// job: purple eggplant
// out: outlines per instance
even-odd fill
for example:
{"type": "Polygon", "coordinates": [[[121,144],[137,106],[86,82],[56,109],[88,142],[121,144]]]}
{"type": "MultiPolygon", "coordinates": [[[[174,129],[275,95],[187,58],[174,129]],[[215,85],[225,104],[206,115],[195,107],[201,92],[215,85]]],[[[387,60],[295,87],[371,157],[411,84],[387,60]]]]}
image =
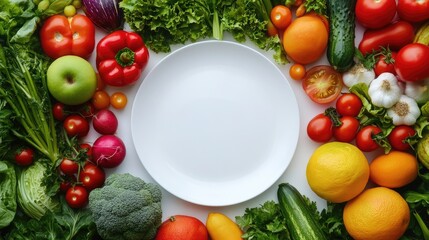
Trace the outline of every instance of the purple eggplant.
{"type": "Polygon", "coordinates": [[[90,18],[93,23],[100,28],[108,32],[111,32],[115,30],[122,29],[124,25],[124,18],[122,9],[119,8],[119,4],[120,0],[82,0],[83,5],[83,9],[87,17],[90,18]]]}

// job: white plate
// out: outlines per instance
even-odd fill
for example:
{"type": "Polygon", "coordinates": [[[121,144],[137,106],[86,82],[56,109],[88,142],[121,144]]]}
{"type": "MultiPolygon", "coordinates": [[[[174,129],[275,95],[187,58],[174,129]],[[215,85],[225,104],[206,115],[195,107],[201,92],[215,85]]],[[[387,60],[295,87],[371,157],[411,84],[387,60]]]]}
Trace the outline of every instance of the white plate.
{"type": "Polygon", "coordinates": [[[135,97],[131,115],[131,132],[137,153],[143,165],[157,183],[174,195],[192,203],[209,206],[224,206],[239,203],[255,197],[270,187],[284,172],[293,157],[299,136],[299,111],[295,96],[287,80],[279,69],[268,59],[258,52],[246,46],[233,42],[213,40],[193,43],[171,53],[157,64],[149,73],[140,86],[135,97]]]}

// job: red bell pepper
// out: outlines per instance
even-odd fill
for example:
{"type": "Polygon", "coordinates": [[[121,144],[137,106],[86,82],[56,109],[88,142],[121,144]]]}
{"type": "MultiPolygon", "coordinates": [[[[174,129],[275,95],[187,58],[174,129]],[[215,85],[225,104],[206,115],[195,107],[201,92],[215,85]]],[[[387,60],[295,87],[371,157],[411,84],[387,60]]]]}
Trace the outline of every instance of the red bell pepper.
{"type": "Polygon", "coordinates": [[[84,58],[89,58],[93,51],[95,46],[95,26],[89,18],[80,14],[75,15],[75,16],[68,18],[62,15],[54,15],[45,20],[41,28],[40,33],[41,46],[46,55],[54,59],[58,58],[65,55],[75,55],[84,58]]]}
{"type": "Polygon", "coordinates": [[[111,33],[100,40],[97,46],[97,51],[96,64],[101,79],[108,85],[121,87],[135,83],[139,79],[149,60],[149,52],[141,36],[136,33],[122,30],[118,30],[111,33]]]}

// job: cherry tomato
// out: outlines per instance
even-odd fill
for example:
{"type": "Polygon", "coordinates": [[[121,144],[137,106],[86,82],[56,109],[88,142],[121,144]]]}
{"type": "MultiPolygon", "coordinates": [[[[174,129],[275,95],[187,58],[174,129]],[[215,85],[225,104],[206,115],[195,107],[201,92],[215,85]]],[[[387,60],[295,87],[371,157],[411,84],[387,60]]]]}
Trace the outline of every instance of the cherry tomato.
{"type": "Polygon", "coordinates": [[[380,51],[382,47],[387,48],[388,46],[390,50],[397,51],[406,45],[413,42],[414,35],[414,26],[407,22],[400,20],[380,29],[370,30],[365,31],[361,40],[358,47],[362,54],[366,55],[375,51],[380,51]]]}
{"type": "Polygon", "coordinates": [[[76,114],[72,114],[65,119],[63,123],[63,126],[66,131],[67,135],[71,137],[75,136],[80,137],[85,137],[88,133],[90,129],[89,123],[88,122],[85,118],[80,115],[76,114]]]}
{"type": "Polygon", "coordinates": [[[108,93],[106,91],[102,90],[99,90],[95,92],[92,98],[92,103],[95,108],[95,109],[99,110],[108,108],[110,105],[110,97],[108,93]]]}
{"type": "Polygon", "coordinates": [[[59,120],[57,121],[62,121],[67,117],[68,113],[66,113],[65,106],[63,103],[57,102],[52,106],[52,112],[54,119],[59,120]]]}
{"type": "Polygon", "coordinates": [[[65,175],[61,177],[63,179],[60,184],[60,188],[59,186],[61,192],[66,193],[68,189],[72,187],[75,182],[76,184],[76,176],[74,175],[65,175]]]}
{"type": "Polygon", "coordinates": [[[404,20],[410,22],[420,22],[429,19],[429,0],[398,0],[397,10],[398,14],[399,17],[404,20]]]}
{"type": "Polygon", "coordinates": [[[307,134],[313,141],[318,142],[324,143],[329,141],[332,138],[333,134],[333,124],[331,118],[322,113],[317,115],[310,120],[307,126],[307,134]]]}
{"type": "Polygon", "coordinates": [[[388,137],[389,142],[394,149],[402,151],[406,151],[410,149],[411,147],[405,140],[410,137],[415,136],[416,132],[412,127],[404,125],[399,125],[401,126],[396,126],[391,132],[388,137]]]}
{"type": "Polygon", "coordinates": [[[28,166],[32,164],[34,159],[34,153],[33,149],[29,148],[21,148],[23,149],[19,149],[15,154],[14,158],[16,163],[21,166],[28,166]]]}
{"type": "Polygon", "coordinates": [[[65,55],[76,55],[87,59],[92,53],[95,46],[95,26],[89,18],[81,14],[76,15],[71,18],[68,18],[62,15],[58,14],[52,16],[45,20],[40,30],[40,41],[43,51],[51,58],[55,59],[65,55]]]}
{"type": "Polygon", "coordinates": [[[329,103],[333,101],[338,97],[341,92],[343,86],[342,75],[338,72],[334,70],[331,66],[325,65],[321,65],[310,68],[307,72],[302,82],[303,88],[312,101],[322,104],[329,103]]]}
{"type": "Polygon", "coordinates": [[[114,108],[119,109],[124,109],[127,104],[127,97],[124,93],[120,92],[116,92],[112,94],[110,98],[110,103],[114,108]]]}
{"type": "Polygon", "coordinates": [[[304,77],[306,73],[306,70],[304,65],[296,63],[295,63],[290,67],[289,72],[289,73],[292,79],[297,80],[302,80],[304,77]]]}
{"type": "Polygon", "coordinates": [[[94,106],[92,102],[88,102],[80,106],[79,111],[79,112],[83,117],[87,118],[91,118],[95,115],[95,111],[96,111],[94,106]]]}
{"type": "Polygon", "coordinates": [[[356,146],[362,151],[366,152],[370,152],[375,150],[379,148],[379,144],[373,139],[373,136],[381,132],[381,129],[378,127],[373,125],[369,125],[360,129],[356,137],[356,146]]]}
{"type": "Polygon", "coordinates": [[[390,54],[388,55],[381,55],[374,66],[374,71],[377,77],[378,76],[382,73],[387,72],[394,74],[395,75],[396,75],[395,66],[395,60],[397,53],[395,52],[390,52],[390,54]]]}
{"type": "Polygon", "coordinates": [[[391,23],[396,14],[396,0],[357,0],[355,8],[355,13],[356,19],[363,27],[372,29],[381,28],[391,23]]]}
{"type": "Polygon", "coordinates": [[[94,164],[90,163],[86,163],[79,175],[79,180],[85,188],[89,191],[102,186],[104,184],[105,180],[105,173],[103,169],[94,164]]]}
{"type": "Polygon", "coordinates": [[[88,191],[82,186],[73,186],[67,190],[65,197],[66,201],[71,208],[82,208],[86,206],[88,202],[88,191]]]}
{"type": "Polygon", "coordinates": [[[400,49],[396,56],[395,61],[395,70],[401,80],[406,81],[413,82],[417,82],[429,77],[429,69],[426,65],[429,61],[429,46],[424,45],[419,43],[413,43],[407,45],[400,49]]]}
{"type": "Polygon", "coordinates": [[[71,175],[77,174],[79,170],[79,164],[75,161],[71,159],[65,158],[63,158],[59,166],[60,169],[62,173],[63,173],[70,176],[71,175]]]}
{"type": "Polygon", "coordinates": [[[333,135],[336,140],[342,142],[350,142],[354,140],[356,136],[359,129],[360,125],[359,121],[354,117],[350,116],[344,116],[340,118],[341,126],[333,128],[333,135]]]}
{"type": "Polygon", "coordinates": [[[86,153],[88,156],[88,158],[91,158],[92,156],[92,146],[90,144],[86,143],[81,143],[80,146],[81,149],[86,151],[86,153]]]}
{"type": "Polygon", "coordinates": [[[349,116],[356,117],[358,116],[363,105],[361,100],[356,94],[352,93],[345,93],[341,95],[340,95],[336,102],[336,109],[339,115],[342,116],[349,116]]]}
{"type": "Polygon", "coordinates": [[[288,25],[292,22],[292,13],[289,8],[284,5],[275,5],[277,6],[273,7],[270,13],[270,18],[272,22],[277,29],[282,30],[286,29],[288,25]]]}

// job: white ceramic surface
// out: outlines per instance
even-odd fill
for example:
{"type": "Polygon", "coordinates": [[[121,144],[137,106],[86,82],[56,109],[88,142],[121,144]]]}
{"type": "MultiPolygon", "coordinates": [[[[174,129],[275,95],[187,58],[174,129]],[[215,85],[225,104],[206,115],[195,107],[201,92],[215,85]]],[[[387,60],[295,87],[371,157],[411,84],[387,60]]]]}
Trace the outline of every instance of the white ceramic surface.
{"type": "Polygon", "coordinates": [[[144,167],[154,180],[170,193],[182,199],[195,204],[209,206],[223,206],[235,204],[254,198],[272,186],[286,170],[294,155],[300,132],[300,119],[297,101],[294,92],[285,76],[273,62],[259,52],[247,46],[231,41],[221,41],[209,40],[190,44],[176,50],[159,61],[142,81],[135,95],[131,111],[131,135],[138,156],[144,167]]]}

